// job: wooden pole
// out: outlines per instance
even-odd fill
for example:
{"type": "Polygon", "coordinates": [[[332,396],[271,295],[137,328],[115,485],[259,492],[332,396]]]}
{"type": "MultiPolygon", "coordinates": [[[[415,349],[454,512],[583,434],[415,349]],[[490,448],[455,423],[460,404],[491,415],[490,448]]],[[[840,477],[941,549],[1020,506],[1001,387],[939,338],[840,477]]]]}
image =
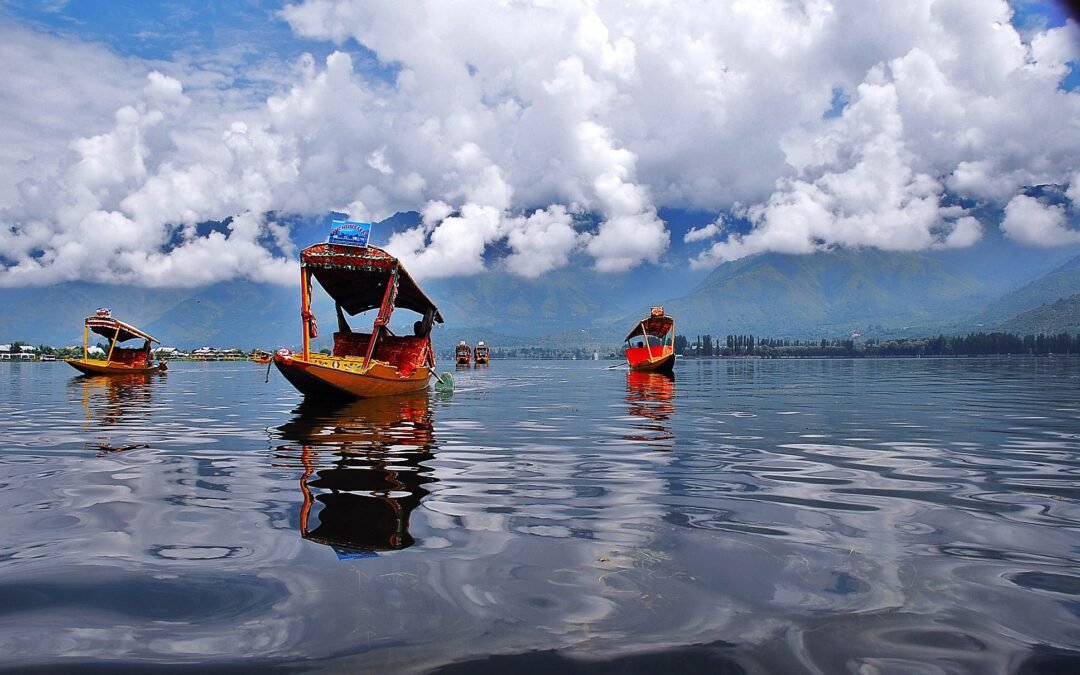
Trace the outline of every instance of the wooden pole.
{"type": "Polygon", "coordinates": [[[648,338],[648,334],[645,328],[644,322],[642,322],[638,325],[640,325],[649,357],[651,361],[653,357],[651,350],[648,338]]]}
{"type": "Polygon", "coordinates": [[[303,445],[301,452],[301,460],[304,467],[304,471],[300,480],[300,484],[303,497],[303,502],[301,506],[300,519],[300,529],[302,534],[307,534],[308,519],[313,502],[313,496],[307,481],[313,473],[314,465],[311,459],[311,450],[307,445],[303,445]]]}
{"type": "Polygon", "coordinates": [[[301,299],[302,331],[303,361],[308,361],[310,357],[310,343],[309,326],[311,290],[310,287],[310,274],[308,268],[302,266],[301,271],[301,299]]]}
{"type": "Polygon", "coordinates": [[[109,351],[106,360],[107,362],[111,362],[111,357],[113,353],[120,330],[120,326],[118,325],[111,341],[109,351]]]}
{"type": "Polygon", "coordinates": [[[375,321],[363,364],[361,370],[366,370],[373,354],[374,349],[381,330],[385,324],[389,321],[392,311],[390,304],[396,296],[396,290],[398,282],[398,267],[395,267],[394,271],[387,283],[387,287],[381,304],[379,313],[375,321]]]}

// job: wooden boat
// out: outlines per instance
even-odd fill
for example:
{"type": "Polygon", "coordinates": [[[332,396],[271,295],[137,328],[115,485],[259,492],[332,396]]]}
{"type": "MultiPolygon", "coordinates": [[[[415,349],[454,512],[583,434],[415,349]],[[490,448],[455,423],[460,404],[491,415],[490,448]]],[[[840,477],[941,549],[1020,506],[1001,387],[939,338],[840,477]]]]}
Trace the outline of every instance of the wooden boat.
{"type": "Polygon", "coordinates": [[[474,350],[474,360],[477,365],[489,363],[489,349],[484,341],[480,340],[474,350]]]}
{"type": "Polygon", "coordinates": [[[364,398],[405,393],[425,389],[436,367],[430,336],[433,323],[444,321],[437,308],[407,272],[398,259],[379,248],[366,245],[367,233],[361,239],[352,228],[369,224],[344,223],[332,231],[328,242],[311,246],[301,251],[301,288],[302,352],[295,354],[286,348],[274,353],[274,364],[292,385],[307,396],[330,398],[364,398]],[[316,280],[334,301],[338,322],[332,353],[328,355],[311,352],[310,340],[318,335],[316,319],[311,310],[312,279],[316,280]],[[421,314],[423,318],[414,324],[412,336],[397,336],[390,330],[389,322],[395,308],[404,308],[421,314]],[[374,309],[379,310],[370,333],[353,332],[344,317],[374,309]]]}
{"type": "Polygon", "coordinates": [[[639,322],[626,337],[625,354],[630,369],[637,371],[671,373],[675,364],[674,341],[674,319],[664,314],[664,308],[659,306],[651,308],[650,315],[639,322]]]}
{"type": "Polygon", "coordinates": [[[85,375],[107,375],[158,372],[166,370],[168,365],[163,361],[155,358],[151,349],[152,343],[160,343],[156,339],[137,328],[113,318],[109,309],[100,307],[95,315],[87,318],[84,325],[84,341],[83,358],[64,360],[85,375]],[[92,332],[109,339],[109,347],[103,359],[91,358],[90,351],[89,336],[92,332]],[[122,343],[142,338],[143,344],[137,347],[122,347],[122,343]]]}
{"type": "Polygon", "coordinates": [[[250,357],[250,360],[260,364],[268,364],[274,356],[270,353],[260,349],[254,349],[250,357]]]}
{"type": "Polygon", "coordinates": [[[472,351],[466,342],[463,340],[455,347],[455,360],[458,365],[469,365],[472,357],[472,351]]]}

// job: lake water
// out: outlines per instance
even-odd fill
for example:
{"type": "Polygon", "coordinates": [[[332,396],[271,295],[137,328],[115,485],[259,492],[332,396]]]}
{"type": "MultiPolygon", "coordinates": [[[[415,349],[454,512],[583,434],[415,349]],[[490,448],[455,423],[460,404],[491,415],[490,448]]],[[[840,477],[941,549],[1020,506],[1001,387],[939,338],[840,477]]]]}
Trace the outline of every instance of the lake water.
{"type": "Polygon", "coordinates": [[[360,402],[336,409],[307,406],[278,373],[252,363],[174,363],[167,374],[136,378],[83,378],[64,363],[0,364],[0,668],[11,670],[190,670],[195,663],[221,670],[482,673],[1080,673],[1080,358],[956,360],[679,361],[674,379],[607,369],[611,362],[497,361],[488,367],[455,370],[456,392],[360,402]]]}

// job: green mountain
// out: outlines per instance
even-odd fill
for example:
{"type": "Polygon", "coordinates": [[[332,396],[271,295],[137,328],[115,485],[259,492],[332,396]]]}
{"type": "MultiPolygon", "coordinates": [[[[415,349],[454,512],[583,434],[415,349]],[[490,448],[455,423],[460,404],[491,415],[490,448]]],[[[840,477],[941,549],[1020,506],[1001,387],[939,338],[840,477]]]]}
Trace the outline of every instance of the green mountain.
{"type": "Polygon", "coordinates": [[[18,340],[35,344],[49,344],[54,346],[81,345],[83,340],[83,321],[100,307],[110,307],[116,318],[148,330],[147,326],[170,312],[191,293],[191,289],[153,289],[84,282],[68,282],[52,286],[0,289],[0,305],[3,309],[3,319],[0,323],[0,342],[18,340]]]}
{"type": "MultiPolygon", "coordinates": [[[[620,343],[627,330],[656,303],[676,317],[678,332],[686,335],[734,333],[776,337],[820,338],[858,331],[868,335],[959,333],[996,327],[1023,312],[1080,292],[1080,257],[1075,249],[1026,249],[1000,238],[960,251],[897,253],[866,249],[799,255],[765,254],[723,264],[707,274],[668,264],[648,264],[622,274],[598,274],[584,260],[536,279],[522,279],[492,263],[493,269],[475,276],[424,281],[424,289],[440,305],[447,322],[433,333],[437,349],[444,353],[462,338],[471,344],[481,339],[496,347],[555,346],[605,350],[620,343]]],[[[299,348],[299,289],[235,280],[197,289],[145,289],[70,281],[56,286],[0,289],[0,342],[22,341],[62,346],[82,342],[82,320],[100,306],[110,306],[117,317],[150,331],[167,345],[181,347],[299,348]]],[[[322,324],[315,348],[329,347],[335,327],[332,302],[318,289],[313,295],[314,309],[322,324]]],[[[414,317],[404,312],[395,317],[394,330],[408,332],[414,317]]],[[[364,331],[373,317],[353,317],[352,327],[364,331]]]]}
{"type": "Polygon", "coordinates": [[[575,329],[588,329],[597,321],[614,320],[633,306],[635,293],[626,291],[624,275],[600,275],[589,270],[563,269],[537,279],[524,279],[503,271],[491,271],[475,276],[433,281],[425,285],[437,299],[448,325],[469,329],[492,330],[529,337],[538,337],[575,329]]]}
{"type": "Polygon", "coordinates": [[[1080,256],[1076,256],[1056,269],[1006,294],[986,307],[975,319],[978,324],[989,326],[1001,325],[1019,314],[1065,297],[1080,293],[1080,256]]]}
{"type": "MultiPolygon", "coordinates": [[[[958,270],[933,255],[924,253],[893,253],[870,249],[854,251],[845,250],[802,255],[763,254],[721,265],[691,293],[664,303],[668,313],[677,317],[679,333],[746,333],[775,336],[808,337],[835,334],[879,325],[883,330],[935,328],[985,305],[994,298],[994,292],[980,277],[958,270]]],[[[643,305],[628,320],[641,315],[648,308],[643,305]]]]}
{"type": "Polygon", "coordinates": [[[1080,294],[1075,294],[1050,303],[1044,304],[1020,314],[1000,324],[1000,329],[1008,332],[1025,335],[1042,333],[1047,335],[1067,332],[1071,334],[1080,333],[1080,294]]]}
{"type": "MultiPolygon", "coordinates": [[[[168,345],[189,348],[205,345],[221,347],[238,347],[246,350],[254,347],[273,348],[299,343],[301,332],[299,316],[299,291],[294,288],[244,281],[215,284],[192,292],[167,312],[142,327],[168,345]]],[[[324,316],[333,317],[332,309],[324,316]]]]}

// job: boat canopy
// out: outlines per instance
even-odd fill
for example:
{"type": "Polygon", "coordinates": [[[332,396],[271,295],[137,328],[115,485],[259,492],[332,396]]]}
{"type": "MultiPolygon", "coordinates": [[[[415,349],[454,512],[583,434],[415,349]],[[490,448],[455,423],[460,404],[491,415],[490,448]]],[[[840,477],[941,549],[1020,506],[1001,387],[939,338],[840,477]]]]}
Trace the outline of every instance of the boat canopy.
{"type": "Polygon", "coordinates": [[[383,250],[373,246],[361,247],[322,243],[305,248],[301,254],[301,265],[311,270],[313,276],[336,303],[347,312],[352,315],[381,307],[387,286],[396,270],[398,278],[398,290],[394,305],[422,314],[432,313],[435,322],[443,323],[443,318],[438,309],[407,272],[399,260],[383,250]]]}
{"type": "Polygon", "coordinates": [[[661,316],[651,316],[643,320],[632,329],[625,339],[627,341],[636,336],[643,335],[649,335],[661,338],[665,337],[671,330],[674,324],[674,319],[669,316],[663,315],[661,316]]]}
{"type": "Polygon", "coordinates": [[[100,311],[96,316],[88,317],[85,322],[86,326],[95,333],[111,340],[116,335],[116,342],[124,342],[132,339],[141,338],[153,343],[161,343],[148,334],[130,325],[108,316],[102,316],[100,311]],[[116,333],[119,327],[119,334],[116,333]]]}

